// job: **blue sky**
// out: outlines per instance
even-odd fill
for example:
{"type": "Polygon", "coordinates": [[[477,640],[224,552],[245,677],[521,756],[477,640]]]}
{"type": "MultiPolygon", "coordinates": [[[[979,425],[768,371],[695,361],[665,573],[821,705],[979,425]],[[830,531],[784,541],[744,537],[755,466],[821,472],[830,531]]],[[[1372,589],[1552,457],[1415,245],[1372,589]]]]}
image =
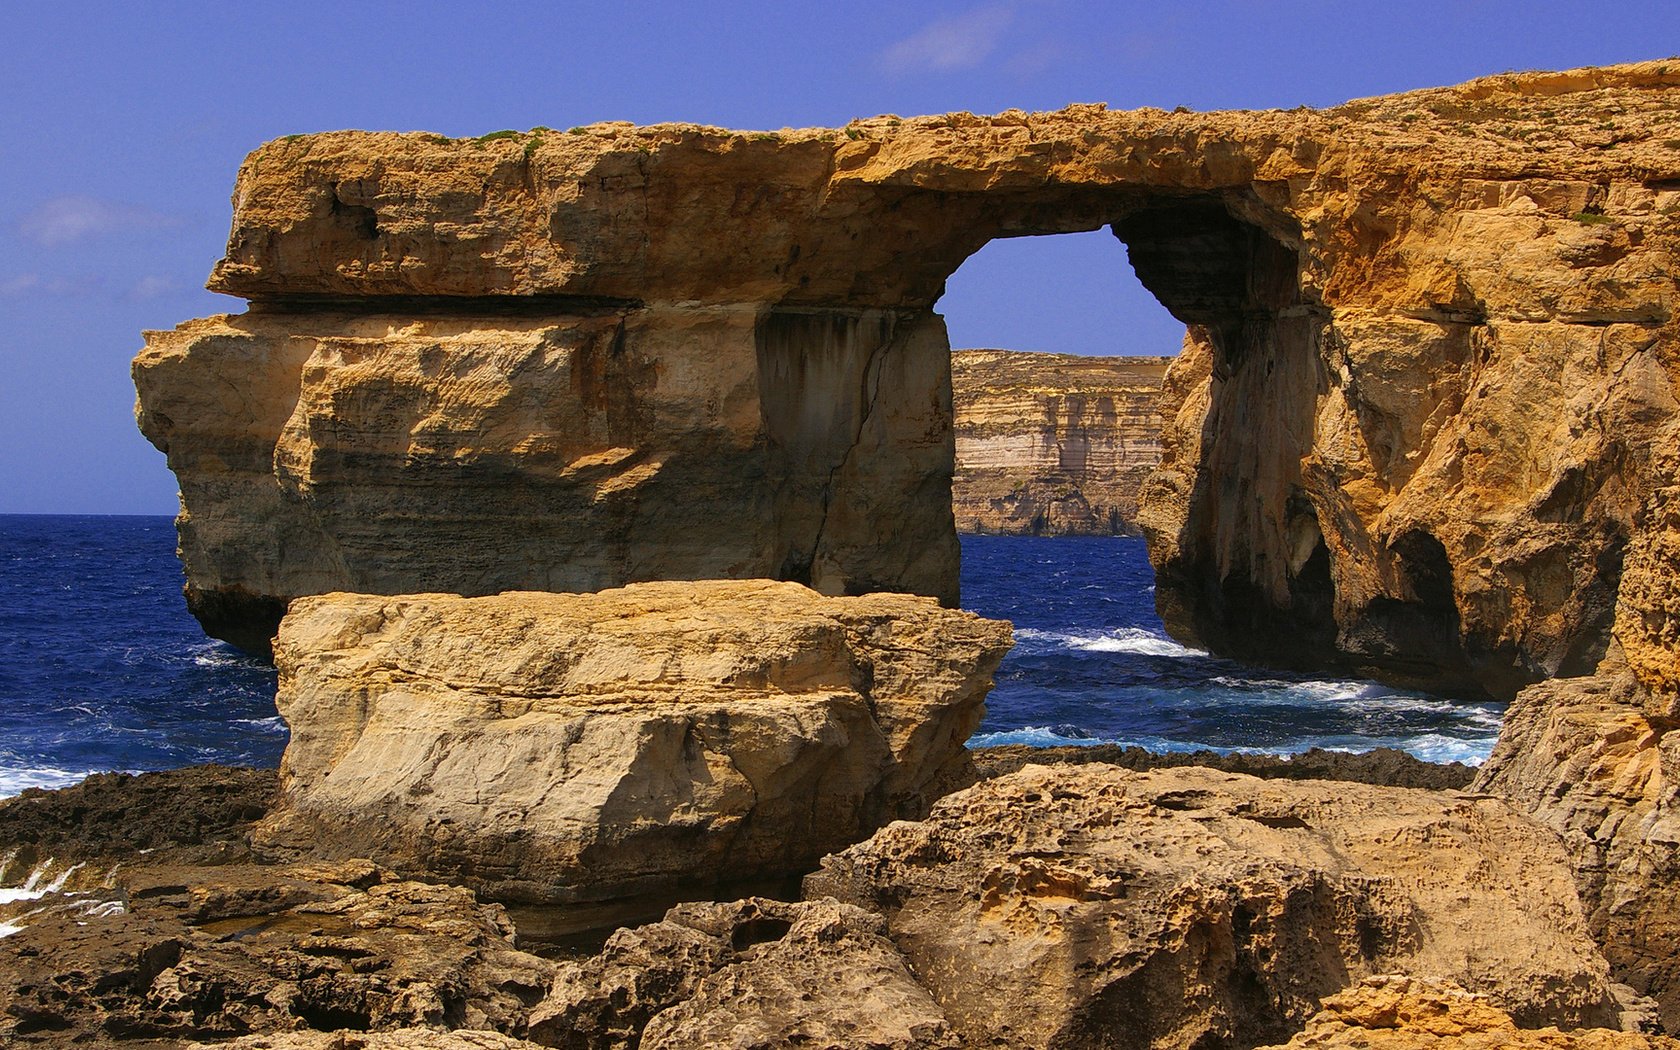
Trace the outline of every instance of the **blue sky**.
{"type": "MultiPolygon", "coordinates": [[[[427,130],[452,135],[608,120],[702,122],[750,129],[839,124],[857,116],[1056,108],[1074,101],[1203,109],[1335,104],[1350,98],[1454,82],[1507,69],[1558,68],[1672,56],[1680,51],[1680,2],[1673,0],[1382,3],[1257,0],[1103,3],[1052,0],[932,3],[352,3],[92,3],[7,0],[0,8],[0,99],[0,513],[173,513],[175,485],[160,456],[134,430],[128,365],[144,329],[240,308],[240,301],[203,292],[201,283],[225,243],[233,175],[246,152],[277,135],[341,128],[427,130]]],[[[1105,234],[993,243],[953,277],[942,305],[956,344],[1104,353],[1172,351],[1177,329],[1132,279],[1119,244],[1105,234]]]]}

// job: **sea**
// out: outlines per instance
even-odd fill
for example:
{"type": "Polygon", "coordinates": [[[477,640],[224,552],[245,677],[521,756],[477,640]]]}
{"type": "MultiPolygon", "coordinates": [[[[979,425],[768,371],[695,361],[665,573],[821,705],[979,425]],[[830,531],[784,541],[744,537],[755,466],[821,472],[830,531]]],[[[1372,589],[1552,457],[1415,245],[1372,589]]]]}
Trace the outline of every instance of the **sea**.
{"type": "MultiPolygon", "coordinates": [[[[1139,538],[963,537],[962,594],[965,608],[1015,623],[1016,644],[997,674],[985,720],[970,746],[1133,744],[1157,751],[1296,753],[1315,747],[1354,751],[1395,747],[1427,760],[1480,763],[1491,750],[1502,716],[1502,705],[1451,700],[1363,681],[1286,674],[1223,660],[1170,640],[1154,612],[1152,575],[1139,538]]],[[[205,636],[185,608],[173,521],[166,517],[0,515],[0,798],[34,787],[67,786],[97,771],[147,771],[204,763],[275,766],[288,738],[274,705],[275,673],[270,665],[205,636]]]]}

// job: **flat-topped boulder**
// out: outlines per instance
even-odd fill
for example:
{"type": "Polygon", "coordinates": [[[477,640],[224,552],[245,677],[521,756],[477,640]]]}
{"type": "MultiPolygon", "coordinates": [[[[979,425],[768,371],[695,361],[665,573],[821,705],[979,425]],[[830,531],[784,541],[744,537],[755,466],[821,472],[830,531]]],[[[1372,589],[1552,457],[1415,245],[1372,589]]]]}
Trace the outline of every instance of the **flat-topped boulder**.
{"type": "Polygon", "coordinates": [[[279,707],[293,734],[282,763],[281,805],[256,834],[265,849],[318,857],[367,856],[401,871],[459,882],[504,899],[565,902],[704,891],[733,881],[798,874],[891,819],[916,817],[968,763],[964,742],[979,723],[993,671],[1011,643],[1010,626],[903,594],[831,599],[792,582],[705,581],[637,585],[593,594],[509,593],[487,597],[327,595],[295,601],[278,637],[279,707]]]}

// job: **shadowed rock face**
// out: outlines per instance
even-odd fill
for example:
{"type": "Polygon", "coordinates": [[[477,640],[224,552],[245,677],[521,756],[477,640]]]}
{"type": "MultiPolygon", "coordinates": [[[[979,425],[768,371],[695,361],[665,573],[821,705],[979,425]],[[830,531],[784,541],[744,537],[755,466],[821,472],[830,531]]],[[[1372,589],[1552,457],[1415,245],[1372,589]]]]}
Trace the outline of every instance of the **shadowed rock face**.
{"type": "Polygon", "coordinates": [[[243,165],[230,243],[210,287],[255,301],[253,312],[154,335],[136,363],[142,426],[182,478],[182,543],[193,605],[214,632],[251,641],[267,634],[284,599],[329,588],[482,593],[506,587],[594,588],[648,578],[771,575],[839,594],[886,588],[955,598],[948,354],[934,302],[961,261],[993,237],[1110,228],[1127,243],[1139,278],[1191,331],[1169,383],[1162,469],[1144,495],[1161,608],[1174,634],[1225,653],[1276,663],[1344,668],[1439,689],[1506,696],[1542,677],[1591,672],[1616,632],[1643,682],[1673,681],[1674,550],[1659,537],[1674,474],[1652,461],[1675,419],[1674,252],[1680,196],[1680,68],[1648,64],[1556,74],[1519,74],[1315,111],[1199,114],[1077,106],[1056,113],[862,120],[844,129],[748,134],[701,127],[608,125],[485,140],[341,132],[269,143],[243,165]]]}

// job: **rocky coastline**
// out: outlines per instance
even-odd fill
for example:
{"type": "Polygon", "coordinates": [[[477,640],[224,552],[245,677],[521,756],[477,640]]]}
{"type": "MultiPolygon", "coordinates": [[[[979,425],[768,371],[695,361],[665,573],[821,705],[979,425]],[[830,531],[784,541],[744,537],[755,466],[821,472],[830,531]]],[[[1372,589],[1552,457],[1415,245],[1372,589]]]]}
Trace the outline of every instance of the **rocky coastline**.
{"type": "Polygon", "coordinates": [[[229,770],[105,778],[0,804],[6,880],[0,1042],[25,1046],[462,1047],[995,1047],[1680,1046],[1680,320],[1680,62],[1503,76],[1317,111],[956,114],[765,134],[617,124],[466,139],[346,131],[270,142],[241,168],[231,241],[210,282],[251,308],[152,334],[135,363],[139,422],[180,478],[188,605],[211,633],[275,656],[291,742],[277,776],[229,770]],[[1164,620],[1175,636],[1219,654],[1511,700],[1495,755],[1474,774],[1376,758],[1155,760],[1124,752],[971,755],[966,748],[1011,627],[957,610],[951,362],[936,302],[946,276],[991,237],[1108,228],[1125,243],[1138,278],[1188,327],[1184,351],[1161,379],[1161,459],[1140,500],[1164,620]]]}
{"type": "MultiPolygon", "coordinates": [[[[1161,988],[1193,978],[1212,990],[1270,981],[1274,991],[1241,1002],[1183,999],[1141,1045],[1255,1045],[1328,1025],[1355,1026],[1366,998],[1394,995],[1387,969],[1416,969],[1421,914],[1391,892],[1411,879],[1395,870],[1393,851],[1405,842],[1459,899],[1464,862],[1418,843],[1448,837],[1473,850],[1494,842],[1502,865],[1549,871],[1545,902],[1524,899],[1502,918],[1486,913],[1479,897],[1450,925],[1499,930],[1510,948],[1446,971],[1432,956],[1424,997],[1447,995],[1480,1024],[1529,1034],[1538,1022],[1651,1027],[1648,1009],[1615,984],[1589,939],[1559,849],[1542,830],[1483,797],[1413,785],[1425,779],[1463,784],[1465,772],[1393,754],[1235,757],[1245,772],[1228,773],[1137,750],[993,748],[976,751],[972,781],[935,807],[930,824],[896,822],[863,844],[812,864],[766,896],[711,903],[703,885],[688,887],[689,903],[622,911],[580,932],[568,912],[600,920],[603,912],[574,904],[505,907],[434,876],[417,881],[367,859],[297,860],[264,848],[261,826],[279,806],[278,771],[206,766],[142,775],[100,774],[65,790],[32,789],[0,804],[0,882],[17,885],[33,874],[56,890],[0,906],[0,920],[22,927],[0,941],[10,982],[0,993],[0,1026],[10,1045],[466,1048],[781,1045],[932,1047],[1109,1045],[1099,1028],[1117,1022],[1112,998],[1163,1003],[1161,988]],[[1168,923],[1137,942],[1182,965],[1181,937],[1206,938],[1206,922],[1244,925],[1238,959],[1203,957],[1200,965],[1249,967],[1250,976],[1166,974],[1118,944],[1101,957],[1109,976],[1073,978],[1093,964],[1060,954],[1074,922],[1112,925],[1117,907],[1133,920],[1168,923]],[[1382,873],[1351,876],[1299,855],[1309,825],[1351,816],[1353,831],[1335,853],[1376,832],[1382,873]],[[1185,858],[1210,854],[1178,837],[1205,834],[1215,813],[1260,837],[1227,842],[1230,870],[1181,871],[1185,858]],[[1072,833],[1102,827],[1166,867],[1153,877],[1174,906],[1140,900],[1145,870],[1072,833]],[[1349,972],[1286,944],[1347,912],[1349,972]],[[998,848],[999,819],[1021,820],[1020,834],[1053,836],[1059,847],[998,848]],[[940,982],[977,966],[997,975],[985,991],[940,982]],[[1535,1003],[1523,973],[1538,973],[1566,999],[1535,1003]],[[979,866],[964,876],[919,867],[927,855],[979,866]],[[982,907],[971,930],[943,910],[972,898],[982,907]],[[962,838],[932,850],[904,838],[926,830],[962,838]],[[1330,912],[1296,914],[1305,902],[1329,891],[1330,912]],[[1162,821],[1163,844],[1139,845],[1149,820],[1162,821]],[[1254,867],[1267,848],[1288,850],[1271,871],[1254,867]],[[1490,808],[1502,825],[1451,823],[1490,808]],[[993,909],[1005,904],[1020,911],[990,933],[993,909]],[[1413,813],[1421,830],[1395,831],[1395,812],[1413,813]],[[961,962],[928,952],[1003,951],[961,962]],[[1120,821],[1099,807],[1117,804],[1133,815],[1120,821]],[[1004,974],[1020,988],[999,998],[1004,974]]],[[[1618,1033],[1606,1046],[1671,1046],[1656,1037],[1618,1033]]]]}

